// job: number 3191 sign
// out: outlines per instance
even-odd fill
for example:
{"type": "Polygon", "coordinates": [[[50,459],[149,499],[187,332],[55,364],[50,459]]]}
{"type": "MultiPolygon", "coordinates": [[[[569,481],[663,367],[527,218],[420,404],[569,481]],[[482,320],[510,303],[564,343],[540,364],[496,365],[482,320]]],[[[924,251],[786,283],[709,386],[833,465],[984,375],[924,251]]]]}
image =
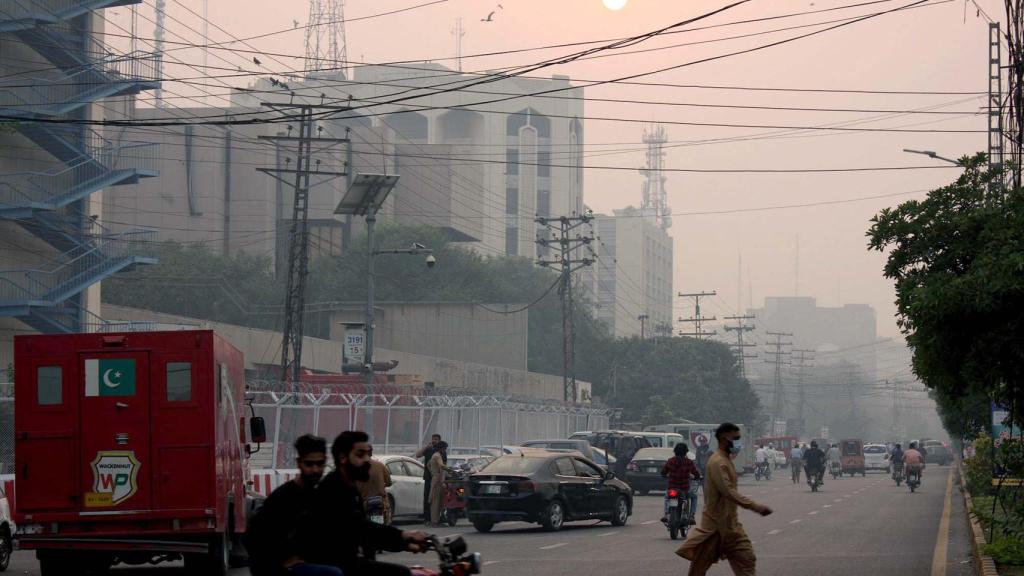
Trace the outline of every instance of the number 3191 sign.
{"type": "Polygon", "coordinates": [[[346,364],[363,364],[365,357],[366,338],[364,329],[360,327],[347,327],[345,332],[344,355],[346,364]]]}

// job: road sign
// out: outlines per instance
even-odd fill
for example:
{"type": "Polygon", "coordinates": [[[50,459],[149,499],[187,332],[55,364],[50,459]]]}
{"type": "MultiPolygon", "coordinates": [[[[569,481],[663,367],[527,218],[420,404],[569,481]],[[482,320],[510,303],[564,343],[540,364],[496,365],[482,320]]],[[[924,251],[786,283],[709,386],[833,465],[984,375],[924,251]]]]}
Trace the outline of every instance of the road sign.
{"type": "Polygon", "coordinates": [[[347,326],[345,331],[344,352],[344,364],[349,365],[358,364],[360,365],[364,363],[366,350],[366,338],[365,329],[360,326],[347,326]]]}

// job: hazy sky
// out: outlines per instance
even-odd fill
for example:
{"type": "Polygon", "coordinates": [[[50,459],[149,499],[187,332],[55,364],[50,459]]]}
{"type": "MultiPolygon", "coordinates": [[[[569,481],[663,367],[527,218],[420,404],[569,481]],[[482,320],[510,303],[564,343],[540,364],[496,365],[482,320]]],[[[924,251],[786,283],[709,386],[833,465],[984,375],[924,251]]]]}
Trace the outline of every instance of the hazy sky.
{"type": "MultiPolygon", "coordinates": [[[[806,174],[670,173],[667,184],[674,221],[676,291],[717,290],[721,297],[705,313],[723,315],[736,311],[739,255],[743,258],[742,306],[759,305],[765,296],[794,295],[799,236],[799,295],[818,297],[819,304],[868,303],[877,308],[880,335],[896,336],[892,284],[880,276],[884,256],[866,252],[865,232],[875,212],[956,178],[956,167],[906,171],[806,174]],[[694,214],[882,196],[890,197],[823,206],[724,214],[694,214]]],[[[647,82],[787,88],[983,93],[987,88],[988,24],[967,0],[928,0],[923,7],[885,15],[790,43],[641,78],[647,82]]],[[[669,125],[668,167],[676,169],[804,169],[911,166],[944,166],[942,162],[901,152],[903,148],[931,149],[952,158],[984,149],[986,116],[754,110],[587,101],[586,116],[650,121],[789,126],[815,126],[860,120],[859,127],[929,130],[973,130],[977,133],[929,133],[801,131],[780,137],[775,129],[669,125]],[[755,137],[746,141],[706,141],[755,137]]],[[[632,0],[620,11],[607,10],[600,0],[503,0],[493,22],[480,22],[499,1],[451,0],[400,14],[351,22],[347,26],[349,60],[369,62],[436,60],[452,65],[454,20],[463,17],[465,55],[579,41],[617,38],[654,30],[729,4],[726,0],[632,0]]],[[[823,24],[729,40],[720,39],[858,16],[914,4],[914,0],[872,2],[864,0],[752,0],[693,26],[730,25],[661,37],[626,50],[689,44],[645,53],[586,60],[541,71],[590,80],[617,78],[756,47],[824,28],[823,24]],[[861,7],[745,24],[730,23],[806,11],[820,11],[853,4],[861,7]]],[[[983,95],[879,95],[813,92],[777,92],[615,85],[587,88],[586,97],[686,103],[904,111],[924,108],[975,113],[986,103],[983,95]]],[[[287,29],[307,19],[308,3],[302,0],[209,0],[209,20],[237,36],[249,37],[287,29]]],[[[586,120],[587,165],[639,167],[643,161],[640,123],[586,120]]],[[[585,201],[601,213],[640,202],[641,177],[636,171],[587,171],[585,201]]],[[[169,0],[168,40],[199,41],[202,22],[182,6],[202,13],[202,0],[169,0]]],[[[575,47],[464,60],[464,70],[475,71],[529,63],[570,53],[575,47]]],[[[348,0],[346,17],[352,19],[424,3],[430,0],[348,0]]],[[[262,51],[302,55],[302,29],[251,41],[262,51]]],[[[232,74],[237,66],[254,71],[249,55],[212,50],[207,64],[227,68],[211,74],[232,74]]],[[[266,74],[300,66],[295,59],[260,57],[266,74]]],[[[152,0],[140,7],[140,35],[151,36],[152,0]]],[[[998,20],[1002,14],[1000,1],[977,0],[981,7],[998,20]]],[[[173,56],[194,64],[203,61],[197,50],[180,50],[173,56]]],[[[112,23],[127,27],[127,8],[111,15],[112,23]]],[[[172,94],[196,95],[196,88],[167,85],[172,94]]],[[[169,75],[196,76],[196,72],[168,65],[169,75]]],[[[228,36],[211,25],[211,40],[224,41],[228,36]]],[[[246,85],[250,78],[229,78],[230,85],[246,85]]],[[[680,301],[679,315],[690,313],[680,301]]],[[[182,106],[197,103],[172,99],[182,106]]]]}

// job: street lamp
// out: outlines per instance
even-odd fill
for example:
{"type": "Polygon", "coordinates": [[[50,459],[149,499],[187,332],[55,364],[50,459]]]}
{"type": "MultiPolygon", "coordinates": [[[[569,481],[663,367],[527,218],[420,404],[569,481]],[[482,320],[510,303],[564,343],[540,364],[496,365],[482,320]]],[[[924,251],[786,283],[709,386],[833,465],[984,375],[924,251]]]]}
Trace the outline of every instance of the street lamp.
{"type": "Polygon", "coordinates": [[[935,151],[923,150],[903,149],[904,152],[908,153],[924,155],[929,157],[935,159],[941,160],[959,166],[960,162],[955,160],[938,155],[935,151]]]}
{"type": "Polygon", "coordinates": [[[399,175],[377,174],[357,174],[336,209],[334,214],[364,216],[367,229],[367,298],[365,314],[365,324],[366,340],[364,361],[365,387],[367,397],[366,430],[373,440],[373,387],[374,383],[373,356],[374,290],[374,233],[377,213],[399,180],[399,175]]]}
{"type": "Polygon", "coordinates": [[[386,254],[426,255],[425,263],[429,269],[436,265],[436,259],[431,249],[415,241],[409,248],[376,250],[374,236],[377,213],[398,181],[399,175],[371,174],[357,174],[336,209],[334,214],[365,216],[367,231],[367,297],[365,313],[365,350],[363,362],[363,370],[365,377],[366,408],[365,427],[372,440],[373,434],[374,379],[375,375],[373,359],[374,344],[375,294],[375,278],[374,265],[376,256],[386,254]]]}

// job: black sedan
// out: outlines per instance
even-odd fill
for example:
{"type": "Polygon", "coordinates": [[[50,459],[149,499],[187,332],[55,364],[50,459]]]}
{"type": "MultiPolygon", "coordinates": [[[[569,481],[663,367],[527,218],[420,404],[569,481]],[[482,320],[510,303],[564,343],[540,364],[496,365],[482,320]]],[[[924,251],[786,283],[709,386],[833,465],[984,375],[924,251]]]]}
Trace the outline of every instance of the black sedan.
{"type": "Polygon", "coordinates": [[[468,518],[479,532],[489,532],[496,523],[504,521],[521,521],[541,524],[546,530],[557,531],[568,521],[600,519],[609,521],[616,526],[624,526],[632,512],[633,501],[630,487],[610,472],[603,471],[597,464],[579,455],[526,449],[520,454],[501,456],[470,478],[466,509],[468,518]]]}
{"type": "Polygon", "coordinates": [[[675,455],[672,448],[646,448],[639,450],[627,467],[626,480],[630,486],[643,497],[652,491],[665,491],[667,486],[667,479],[661,476],[661,471],[666,462],[675,455]]]}

